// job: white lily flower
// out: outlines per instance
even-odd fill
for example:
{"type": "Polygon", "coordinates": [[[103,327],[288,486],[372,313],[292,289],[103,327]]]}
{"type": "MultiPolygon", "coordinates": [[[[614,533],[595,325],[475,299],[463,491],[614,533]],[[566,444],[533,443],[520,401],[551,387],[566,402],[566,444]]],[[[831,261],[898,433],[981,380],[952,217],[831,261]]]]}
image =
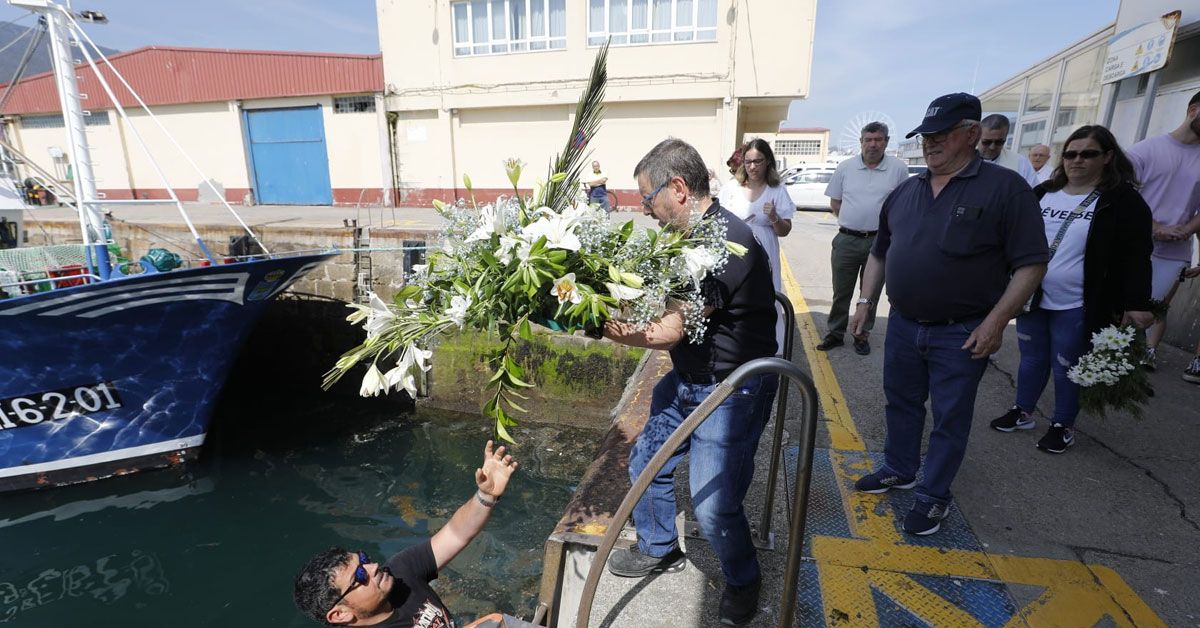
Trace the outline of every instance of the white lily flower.
{"type": "Polygon", "coordinates": [[[360,396],[367,397],[373,397],[386,390],[387,386],[384,381],[383,374],[373,362],[364,376],[360,389],[360,396]]]}
{"type": "Polygon", "coordinates": [[[467,314],[472,301],[470,296],[457,295],[451,298],[451,304],[450,308],[446,310],[445,315],[449,318],[461,329],[464,325],[467,314]]]}
{"type": "Polygon", "coordinates": [[[705,248],[683,247],[681,251],[684,257],[687,271],[692,278],[694,283],[697,285],[706,277],[708,273],[716,264],[718,260],[718,256],[711,251],[705,248]]]}
{"type": "Polygon", "coordinates": [[[395,317],[395,315],[384,301],[374,293],[371,293],[369,299],[369,309],[365,326],[369,338],[377,336],[384,331],[395,317]]]}
{"type": "Polygon", "coordinates": [[[506,227],[506,223],[504,213],[498,206],[489,204],[484,206],[480,212],[480,223],[476,230],[469,235],[465,241],[470,242],[490,239],[494,233],[502,233],[506,227]]]}
{"type": "Polygon", "coordinates": [[[575,251],[579,250],[581,243],[574,231],[574,225],[571,220],[551,212],[549,216],[544,216],[536,221],[524,227],[522,234],[525,239],[532,244],[537,241],[540,237],[545,236],[547,240],[547,247],[575,251]]]}
{"type": "Polygon", "coordinates": [[[509,264],[512,260],[514,252],[522,262],[527,259],[531,248],[531,244],[521,239],[512,237],[505,235],[501,235],[499,242],[499,246],[496,251],[497,258],[501,263],[505,265],[509,264]]]}
{"type": "Polygon", "coordinates": [[[582,295],[578,290],[575,281],[575,273],[568,273],[568,274],[555,280],[555,282],[551,289],[550,293],[555,296],[560,304],[568,301],[575,305],[582,301],[582,295]]]}
{"type": "Polygon", "coordinates": [[[640,289],[609,282],[604,283],[611,295],[619,300],[628,301],[640,298],[645,292],[640,289]]]}
{"type": "Polygon", "coordinates": [[[415,376],[412,368],[414,360],[412,353],[412,345],[404,352],[397,366],[393,368],[383,375],[384,382],[388,390],[394,389],[398,390],[403,389],[409,393],[410,397],[415,399],[417,395],[415,376]]]}
{"type": "Polygon", "coordinates": [[[431,370],[432,366],[430,360],[432,356],[432,350],[424,350],[414,345],[411,345],[409,350],[413,356],[413,364],[423,371],[427,372],[431,370]]]}

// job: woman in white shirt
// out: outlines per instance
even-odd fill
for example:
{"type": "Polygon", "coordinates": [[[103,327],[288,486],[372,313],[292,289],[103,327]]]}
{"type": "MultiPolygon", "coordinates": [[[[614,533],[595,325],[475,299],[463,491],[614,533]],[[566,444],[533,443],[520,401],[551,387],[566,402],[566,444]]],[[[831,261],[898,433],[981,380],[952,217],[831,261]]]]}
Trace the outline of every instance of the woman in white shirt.
{"type": "Polygon", "coordinates": [[[1049,180],[1034,188],[1041,204],[1051,258],[1044,278],[1028,312],[1018,317],[1016,327],[1021,360],[1017,378],[1016,405],[1004,415],[990,422],[992,428],[1004,433],[1035,428],[1032,414],[1050,376],[1054,377],[1054,409],[1046,435],[1036,445],[1048,453],[1064,453],[1074,442],[1073,427],[1080,408],[1080,387],[1068,379],[1067,372],[1089,349],[1091,335],[1107,326],[1131,322],[1144,328],[1154,320],[1150,308],[1151,264],[1151,211],[1137,191],[1133,166],[1107,128],[1096,125],[1078,128],[1065,142],[1061,160],[1049,180]]]}
{"type": "MultiPolygon", "coordinates": [[[[771,264],[775,291],[781,290],[779,237],[786,236],[792,229],[791,219],[796,209],[782,184],[773,152],[769,144],[764,140],[756,138],[745,145],[742,151],[742,163],[736,172],[734,181],[722,187],[719,197],[720,205],[746,222],[766,252],[771,264]]],[[[782,353],[783,321],[781,316],[777,324],[778,351],[782,353]]]]}

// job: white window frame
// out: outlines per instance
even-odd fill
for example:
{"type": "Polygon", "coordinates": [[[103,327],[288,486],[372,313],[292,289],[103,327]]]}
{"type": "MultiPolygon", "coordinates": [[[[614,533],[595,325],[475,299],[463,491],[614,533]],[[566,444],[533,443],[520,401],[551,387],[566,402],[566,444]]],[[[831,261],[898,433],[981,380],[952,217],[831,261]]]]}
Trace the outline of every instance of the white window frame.
{"type": "MultiPolygon", "coordinates": [[[[567,38],[564,25],[564,33],[558,36],[551,36],[551,0],[544,0],[542,31],[544,35],[532,36],[531,8],[531,0],[502,0],[504,5],[504,39],[494,38],[495,28],[492,0],[488,0],[484,3],[487,9],[487,30],[489,38],[487,42],[475,42],[473,29],[474,21],[474,8],[471,0],[457,0],[451,3],[450,15],[453,56],[457,58],[560,51],[565,50],[567,38]],[[524,7],[524,17],[528,31],[523,38],[513,38],[512,9],[514,5],[524,7]],[[456,6],[465,6],[467,13],[467,31],[464,38],[460,38],[455,17],[456,6]],[[476,48],[485,48],[485,51],[477,52],[476,48]],[[542,46],[534,49],[535,44],[542,46]]],[[[568,8],[572,0],[563,0],[564,12],[568,8]]]]}
{"type": "Polygon", "coordinates": [[[782,156],[817,156],[821,154],[822,144],[822,140],[816,139],[781,139],[776,142],[775,152],[782,156]]]}
{"type": "Polygon", "coordinates": [[[602,46],[612,38],[611,47],[678,44],[717,43],[719,17],[719,0],[691,0],[692,4],[690,20],[687,25],[679,25],[679,0],[670,0],[671,27],[667,29],[655,29],[654,8],[655,0],[646,0],[646,27],[637,29],[633,27],[633,0],[625,0],[626,23],[624,32],[611,32],[609,25],[611,18],[613,0],[602,0],[604,4],[604,24],[598,27],[591,22],[591,0],[583,0],[587,22],[587,48],[596,48],[602,46]],[[714,2],[717,20],[713,26],[703,28],[698,25],[701,2],[714,2]],[[645,40],[633,41],[635,36],[645,40]]]}

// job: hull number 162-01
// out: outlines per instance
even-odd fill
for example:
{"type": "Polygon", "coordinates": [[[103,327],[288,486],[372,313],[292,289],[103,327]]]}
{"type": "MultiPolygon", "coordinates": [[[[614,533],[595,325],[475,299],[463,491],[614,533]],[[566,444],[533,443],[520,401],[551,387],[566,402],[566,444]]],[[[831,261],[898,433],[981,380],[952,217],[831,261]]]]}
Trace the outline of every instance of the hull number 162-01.
{"type": "Polygon", "coordinates": [[[96,384],[84,385],[4,399],[0,399],[0,430],[17,428],[36,425],[46,421],[66,419],[81,415],[120,408],[122,404],[116,389],[111,382],[101,382],[96,384]]]}

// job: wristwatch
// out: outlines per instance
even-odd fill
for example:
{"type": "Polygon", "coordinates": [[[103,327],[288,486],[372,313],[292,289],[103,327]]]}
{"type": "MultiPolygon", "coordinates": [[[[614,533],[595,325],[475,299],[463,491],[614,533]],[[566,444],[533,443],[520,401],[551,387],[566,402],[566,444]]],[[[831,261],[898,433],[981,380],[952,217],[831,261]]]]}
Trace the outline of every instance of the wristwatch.
{"type": "Polygon", "coordinates": [[[869,306],[873,306],[876,304],[872,300],[865,298],[860,298],[856,301],[856,305],[862,305],[864,304],[869,306]]]}

